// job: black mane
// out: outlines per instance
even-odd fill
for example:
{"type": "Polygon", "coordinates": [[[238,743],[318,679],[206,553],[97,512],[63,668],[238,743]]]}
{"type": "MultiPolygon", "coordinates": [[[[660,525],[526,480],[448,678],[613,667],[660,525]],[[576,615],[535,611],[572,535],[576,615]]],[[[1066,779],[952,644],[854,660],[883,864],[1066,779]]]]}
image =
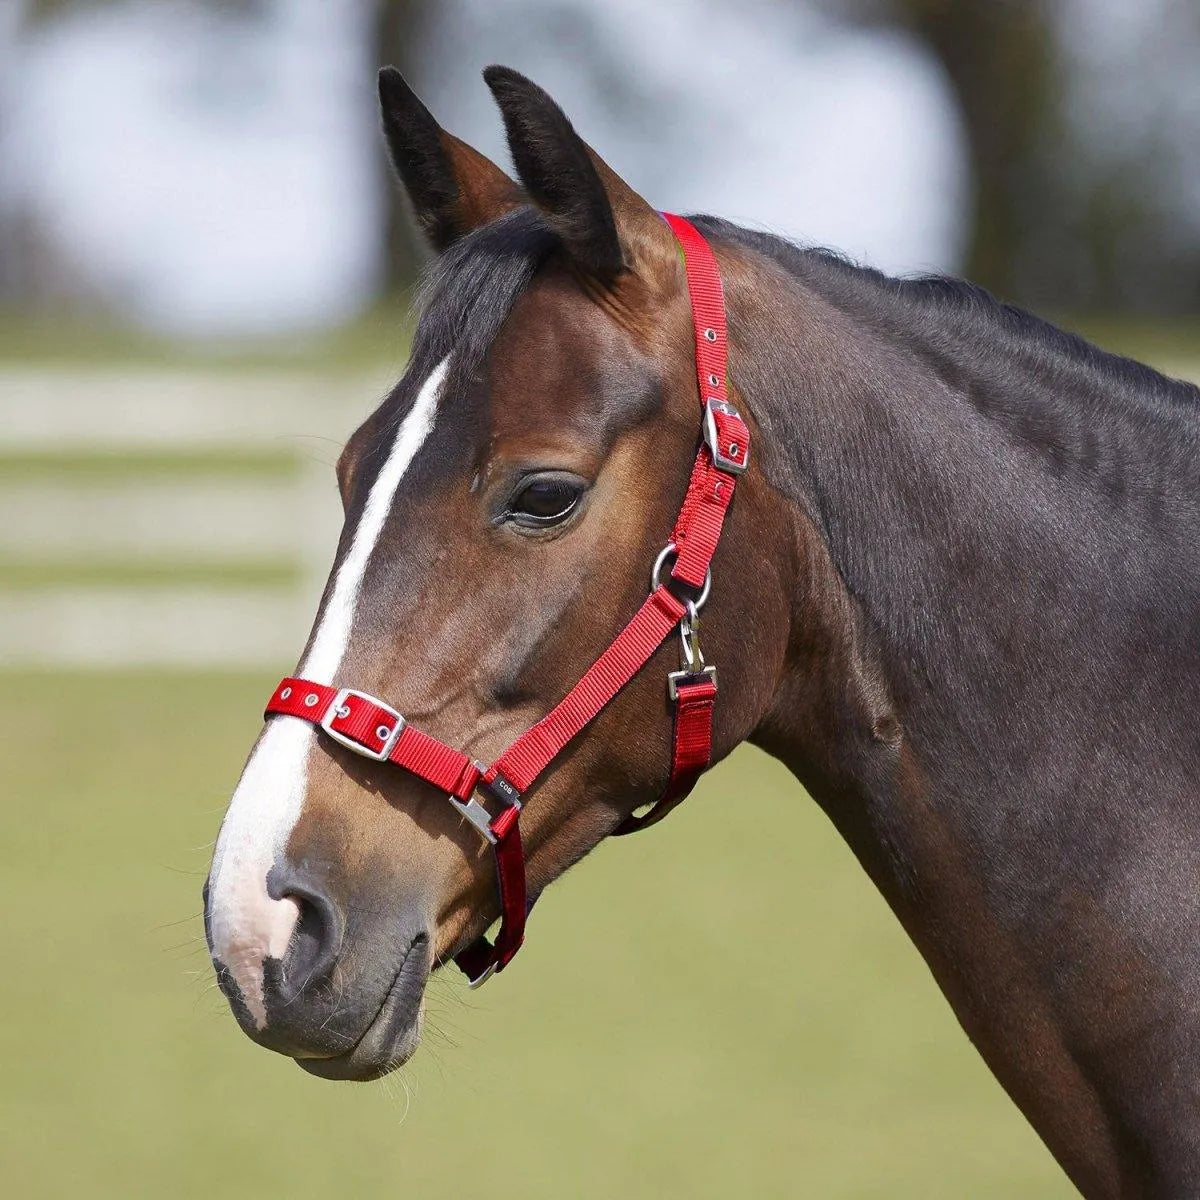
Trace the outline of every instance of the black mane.
{"type": "Polygon", "coordinates": [[[413,354],[430,355],[429,362],[438,362],[454,349],[457,369],[473,371],[486,355],[503,321],[542,264],[559,245],[558,239],[533,208],[526,205],[468,234],[431,262],[418,293],[419,320],[413,354]]]}
{"type": "MultiPolygon", "coordinates": [[[[1016,306],[1001,301],[979,285],[946,276],[895,277],[855,263],[828,249],[802,247],[769,233],[747,229],[715,216],[694,216],[695,223],[713,240],[730,242],[767,257],[852,317],[867,318],[890,338],[930,357],[946,357],[986,371],[989,357],[1012,382],[1004,363],[1016,363],[1054,389],[1053,403],[1077,402],[1095,416],[1102,395],[1127,412],[1167,421],[1167,432],[1200,449],[1200,387],[1166,376],[1140,362],[1111,353],[1016,306]]],[[[460,368],[472,371],[484,359],[499,328],[536,273],[561,244],[535,208],[526,205],[473,232],[432,261],[417,298],[420,316],[414,350],[436,362],[454,348],[460,368]]]]}

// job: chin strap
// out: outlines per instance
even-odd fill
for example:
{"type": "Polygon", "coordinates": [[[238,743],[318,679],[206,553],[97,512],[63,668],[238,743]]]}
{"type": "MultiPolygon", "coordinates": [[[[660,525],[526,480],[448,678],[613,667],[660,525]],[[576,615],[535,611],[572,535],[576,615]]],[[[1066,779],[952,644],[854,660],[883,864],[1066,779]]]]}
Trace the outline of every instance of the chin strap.
{"type": "Polygon", "coordinates": [[[265,716],[295,716],[320,727],[329,738],[360,755],[399,767],[437,787],[493,849],[502,922],[494,945],[482,936],[455,957],[474,988],[508,964],[521,945],[530,908],[519,822],[522,798],[565,746],[599,714],[677,627],[683,644],[681,669],[668,675],[668,694],[674,706],[671,774],[663,795],[646,814],[626,820],[615,832],[630,833],[656,823],[686,796],[711,761],[712,719],[717,689],[716,668],[705,664],[699,645],[700,612],[711,589],[711,563],[738,478],[749,462],[749,429],[727,397],[727,330],[720,274],[711,249],[698,230],[682,217],[664,214],[682,250],[693,314],[696,365],[702,409],[702,438],[678,519],[669,542],[655,562],[649,596],[618,635],[559,703],[487,767],[409,724],[399,712],[367,693],[291,677],[283,679],[267,704],[265,716]],[[671,586],[694,598],[681,600],[671,586]]]}

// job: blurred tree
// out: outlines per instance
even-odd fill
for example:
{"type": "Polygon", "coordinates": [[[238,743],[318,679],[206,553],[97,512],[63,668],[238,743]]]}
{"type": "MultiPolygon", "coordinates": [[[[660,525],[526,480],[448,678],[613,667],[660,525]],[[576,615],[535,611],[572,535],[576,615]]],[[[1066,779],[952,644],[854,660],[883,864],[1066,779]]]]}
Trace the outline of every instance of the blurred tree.
{"type": "MultiPolygon", "coordinates": [[[[1051,309],[1194,311],[1200,307],[1200,144],[1195,121],[1200,108],[1200,5],[1199,0],[1141,0],[1100,21],[1096,0],[797,0],[855,25],[898,31],[923,45],[941,66],[960,110],[972,183],[964,273],[1006,298],[1051,309]],[[1095,53],[1096,31],[1111,39],[1103,55],[1095,53]]],[[[580,0],[510,0],[513,23],[553,24],[553,44],[568,48],[579,69],[613,77],[604,93],[609,106],[627,105],[630,122],[638,121],[636,81],[597,41],[601,8],[580,0]]],[[[437,55],[432,36],[437,0],[372,0],[354,11],[369,15],[371,52],[376,64],[394,63],[421,92],[437,55]]],[[[386,245],[384,287],[408,287],[425,255],[381,150],[377,157],[386,245]]],[[[27,215],[0,212],[0,291],[20,299],[34,280],[52,275],[27,215]]],[[[15,5],[18,23],[46,20],[115,0],[0,0],[15,5]]],[[[200,0],[233,11],[267,13],[277,0],[200,0]]]]}
{"type": "Polygon", "coordinates": [[[1045,0],[999,0],[986,4],[965,4],[948,0],[892,0],[901,19],[928,45],[942,64],[958,99],[968,142],[973,187],[967,272],[1006,295],[1020,292],[1022,234],[1053,201],[1056,188],[1049,162],[1054,145],[1061,142],[1062,69],[1052,23],[1048,19],[1045,0]]]}
{"type": "MultiPolygon", "coordinates": [[[[22,7],[24,18],[31,21],[54,17],[70,11],[96,7],[116,2],[118,0],[15,0],[22,7]]],[[[248,12],[261,12],[269,0],[207,0],[208,4],[214,8],[248,12]]]]}
{"type": "Polygon", "coordinates": [[[1055,32],[1047,11],[1050,0],[991,0],[987,3],[963,3],[959,0],[833,0],[826,6],[858,23],[898,27],[919,39],[939,61],[958,102],[967,142],[971,180],[968,250],[964,273],[1007,298],[1022,295],[1021,265],[1027,234],[1054,207],[1059,189],[1050,165],[1052,146],[1061,140],[1062,73],[1055,32]]]}
{"type": "MultiPolygon", "coordinates": [[[[421,53],[434,0],[373,0],[370,31],[371,55],[374,66],[397,65],[419,91],[422,67],[429,59],[421,53]]],[[[411,286],[427,253],[408,212],[407,203],[386,160],[381,139],[378,158],[384,217],[385,256],[383,286],[388,291],[411,286]]],[[[111,0],[16,0],[22,7],[22,19],[29,23],[55,18],[68,12],[115,2],[111,0]]],[[[250,14],[263,12],[270,0],[204,0],[212,7],[250,14]]],[[[0,291],[3,291],[4,275],[0,270],[0,291]]],[[[12,236],[0,240],[13,242],[12,236]]]]}
{"type": "MultiPolygon", "coordinates": [[[[956,0],[817,0],[827,11],[856,23],[898,29],[918,39],[939,60],[958,102],[966,136],[972,187],[965,274],[1007,299],[1062,308],[1180,310],[1200,305],[1200,249],[1197,225],[1162,198],[1165,188],[1187,186],[1175,176],[1180,154],[1162,137],[1131,137],[1118,147],[1104,144],[1106,133],[1077,120],[1079,76],[1069,48],[1072,8],[1068,0],[990,0],[981,4],[956,0]]],[[[1167,39],[1191,35],[1193,48],[1200,39],[1200,6],[1193,0],[1159,0],[1169,18],[1161,26],[1167,39]]],[[[1166,58],[1157,53],[1130,59],[1126,66],[1149,86],[1166,58]]]]}

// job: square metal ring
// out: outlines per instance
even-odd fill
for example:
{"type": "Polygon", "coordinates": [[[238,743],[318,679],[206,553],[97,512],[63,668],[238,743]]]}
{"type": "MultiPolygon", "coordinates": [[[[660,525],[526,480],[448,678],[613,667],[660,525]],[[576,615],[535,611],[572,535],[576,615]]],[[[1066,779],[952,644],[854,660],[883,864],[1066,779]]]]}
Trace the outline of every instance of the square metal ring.
{"type": "Polygon", "coordinates": [[[680,684],[696,681],[701,676],[717,687],[717,670],[715,665],[704,666],[699,672],[684,670],[669,672],[667,678],[668,695],[671,701],[678,701],[678,688],[680,684]]]}

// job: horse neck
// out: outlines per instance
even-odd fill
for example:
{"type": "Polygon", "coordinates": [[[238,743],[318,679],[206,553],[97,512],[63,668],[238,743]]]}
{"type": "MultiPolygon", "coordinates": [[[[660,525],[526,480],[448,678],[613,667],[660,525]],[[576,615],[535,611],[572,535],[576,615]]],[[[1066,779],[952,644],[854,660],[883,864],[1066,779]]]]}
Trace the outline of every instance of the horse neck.
{"type": "Polygon", "coordinates": [[[968,1033],[1078,1184],[1105,1195],[1122,1176],[1120,1142],[1159,1138],[1171,1122],[1135,1081],[1162,1077],[1173,1050],[1135,1036],[1118,1056],[1107,1050],[1145,1015],[1116,1001],[1122,990],[1150,975],[1182,990],[1194,986],[1192,965],[1170,952],[1182,932],[1200,937],[1190,869],[1151,887],[1116,847],[1144,846],[1147,830],[1186,841],[1200,857],[1194,821],[1179,824],[1200,769],[1187,696],[1200,670],[1194,633],[1200,612],[1200,571],[1181,524],[1163,521],[1160,503],[1116,507],[1097,481],[1137,448],[1093,447],[1086,482],[1067,448],[1057,472],[1049,470],[1047,446],[1021,438],[996,414],[1017,398],[1035,429],[1066,419],[1049,398],[1002,393],[1020,358],[977,372],[915,337],[907,347],[871,313],[856,316],[780,270],[762,262],[730,272],[736,383],[763,431],[756,448],[767,477],[793,507],[799,566],[790,667],[754,739],[788,764],[830,814],[925,956],[968,1033]],[[1165,889],[1179,897],[1174,927],[1151,911],[1165,889]],[[1148,582],[1169,561],[1174,569],[1160,596],[1148,582]]]}

